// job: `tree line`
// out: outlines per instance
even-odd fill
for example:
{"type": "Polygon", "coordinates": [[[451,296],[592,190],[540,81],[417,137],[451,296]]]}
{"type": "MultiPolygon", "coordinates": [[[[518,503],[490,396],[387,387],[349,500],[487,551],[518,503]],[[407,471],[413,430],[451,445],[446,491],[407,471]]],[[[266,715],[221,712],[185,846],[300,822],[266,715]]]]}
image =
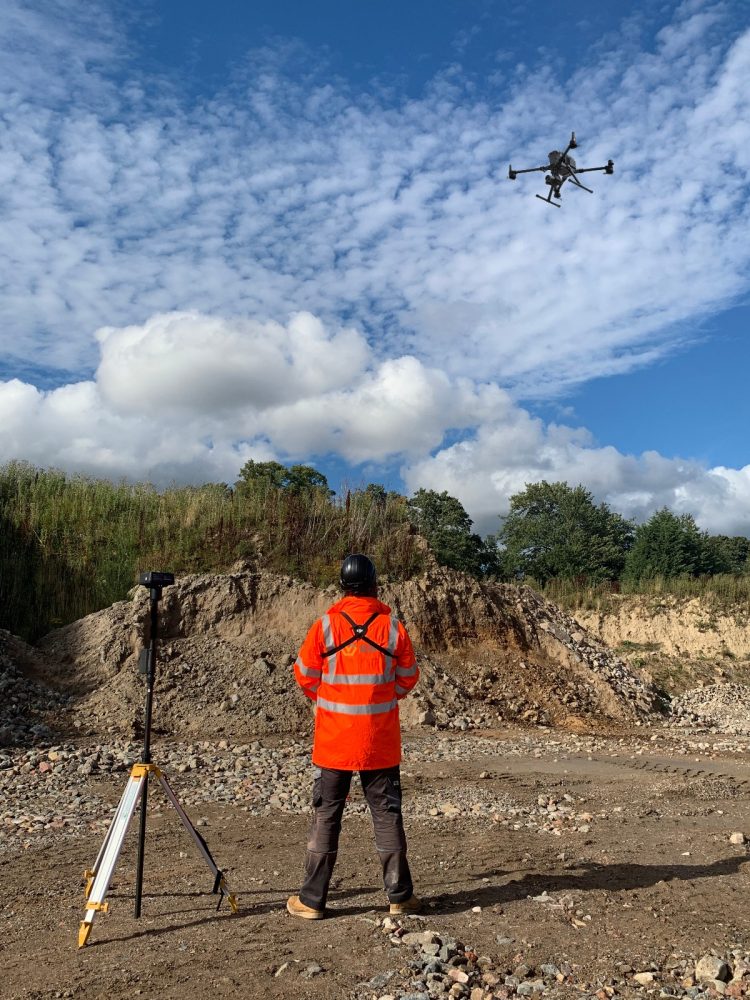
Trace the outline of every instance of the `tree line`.
{"type": "Polygon", "coordinates": [[[54,628],[126,597],[142,569],[162,569],[179,573],[222,572],[241,559],[321,585],[336,583],[341,558],[351,550],[371,553],[383,577],[402,581],[420,572],[424,567],[423,535],[439,563],[481,578],[528,582],[546,589],[556,581],[568,581],[576,587],[659,580],[750,578],[750,541],[744,537],[712,536],[700,531],[690,515],[661,510],[639,526],[594,500],[586,488],[560,482],[531,484],[511,498],[509,511],[496,533],[481,538],[461,502],[447,493],[419,488],[410,499],[377,483],[335,494],[323,473],[307,465],[249,461],[242,467],[235,484],[217,483],[159,490],[148,484],[118,483],[38,469],[19,461],[0,468],[0,626],[31,640],[54,628]]]}
{"type": "Polygon", "coordinates": [[[591,493],[581,485],[544,481],[532,484],[510,498],[509,509],[498,532],[483,539],[471,532],[472,523],[459,501],[445,493],[420,490],[408,502],[420,530],[430,542],[440,562],[475,575],[491,575],[507,580],[527,579],[543,586],[554,580],[576,581],[584,585],[620,582],[635,584],[649,580],[720,575],[750,575],[750,539],[744,536],[711,535],[699,529],[691,513],[676,514],[665,507],[655,512],[646,522],[638,525],[612,510],[606,503],[596,504],[591,493]]]}

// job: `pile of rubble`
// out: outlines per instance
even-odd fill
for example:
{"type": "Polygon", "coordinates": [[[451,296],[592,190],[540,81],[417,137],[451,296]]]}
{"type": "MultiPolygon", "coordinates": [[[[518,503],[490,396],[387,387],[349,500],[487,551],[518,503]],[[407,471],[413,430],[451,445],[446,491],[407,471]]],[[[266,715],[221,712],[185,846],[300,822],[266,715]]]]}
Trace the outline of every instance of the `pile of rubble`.
{"type": "MultiPolygon", "coordinates": [[[[567,961],[551,961],[535,966],[525,961],[513,938],[499,935],[496,940],[503,957],[477,954],[471,946],[442,933],[422,928],[427,920],[411,918],[408,922],[387,917],[383,920],[374,920],[374,933],[385,935],[396,951],[401,968],[377,974],[352,992],[354,1000],[427,1000],[431,998],[464,998],[468,1000],[508,1000],[515,997],[560,997],[581,996],[599,1000],[620,996],[654,995],[694,999],[702,997],[745,996],[750,986],[750,955],[739,949],[727,955],[705,954],[699,957],[674,955],[664,966],[654,963],[640,969],[618,962],[610,975],[600,981],[590,981],[577,964],[567,961]],[[404,951],[413,956],[406,961],[404,951]]],[[[560,909],[572,926],[585,927],[588,915],[568,900],[560,900],[560,909]]]]}
{"type": "Polygon", "coordinates": [[[0,630],[0,747],[48,739],[52,736],[46,720],[66,707],[70,699],[34,676],[34,667],[39,659],[39,653],[5,630],[0,630]]]}
{"type": "MultiPolygon", "coordinates": [[[[653,687],[587,633],[572,619],[527,588],[481,582],[445,568],[433,566],[421,577],[394,586],[384,585],[380,594],[406,624],[415,645],[423,678],[412,696],[402,703],[402,724],[464,731],[509,722],[556,725],[575,730],[609,721],[628,725],[649,716],[658,705],[653,687]]],[[[308,735],[312,724],[311,706],[296,688],[291,665],[308,628],[339,596],[334,589],[320,590],[290,578],[240,567],[230,574],[184,577],[163,592],[156,723],[162,734],[242,740],[274,733],[308,735]]],[[[137,588],[131,601],[122,602],[53,633],[42,642],[52,680],[77,696],[66,722],[81,734],[137,735],[143,700],[143,679],[137,672],[137,655],[147,640],[148,600],[145,589],[137,588]]]]}
{"type": "Polygon", "coordinates": [[[695,688],[674,699],[671,705],[672,720],[679,726],[700,727],[710,731],[739,735],[750,734],[750,686],[733,683],[724,683],[695,688]]]}

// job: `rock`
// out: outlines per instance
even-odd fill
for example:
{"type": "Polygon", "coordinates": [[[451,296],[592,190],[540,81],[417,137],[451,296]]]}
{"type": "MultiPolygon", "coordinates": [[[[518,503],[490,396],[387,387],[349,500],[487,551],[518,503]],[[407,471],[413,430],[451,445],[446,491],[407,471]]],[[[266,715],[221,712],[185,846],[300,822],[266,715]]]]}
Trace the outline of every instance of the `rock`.
{"type": "Polygon", "coordinates": [[[455,817],[461,814],[461,808],[451,802],[444,802],[439,805],[439,809],[441,814],[448,817],[455,817]]]}
{"type": "Polygon", "coordinates": [[[434,932],[429,930],[421,932],[411,932],[404,934],[401,940],[403,944],[415,946],[431,945],[436,943],[440,945],[440,937],[434,932]]]}
{"type": "Polygon", "coordinates": [[[713,955],[708,954],[701,957],[696,964],[695,969],[695,977],[698,982],[708,982],[717,981],[725,982],[729,980],[730,976],[730,968],[726,962],[713,955]]]}
{"type": "Polygon", "coordinates": [[[316,963],[310,963],[306,968],[301,974],[305,978],[312,978],[320,974],[324,971],[320,965],[316,963]]]}
{"type": "Polygon", "coordinates": [[[643,986],[649,985],[655,981],[654,973],[647,971],[635,973],[632,980],[643,986]]]}
{"type": "Polygon", "coordinates": [[[741,845],[745,844],[746,840],[744,833],[738,831],[730,834],[729,840],[731,844],[736,845],[741,845]]]}
{"type": "Polygon", "coordinates": [[[468,983],[470,977],[461,969],[455,967],[448,970],[447,976],[456,983],[463,984],[468,983]]]}

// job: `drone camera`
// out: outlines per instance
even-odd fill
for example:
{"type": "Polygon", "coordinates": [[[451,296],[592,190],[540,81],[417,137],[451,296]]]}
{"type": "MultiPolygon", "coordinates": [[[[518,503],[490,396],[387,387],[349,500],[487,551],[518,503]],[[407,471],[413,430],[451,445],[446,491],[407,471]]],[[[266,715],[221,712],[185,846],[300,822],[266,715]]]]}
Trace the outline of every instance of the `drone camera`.
{"type": "Polygon", "coordinates": [[[144,586],[150,588],[160,588],[174,584],[174,573],[149,571],[140,573],[139,583],[144,586]]]}

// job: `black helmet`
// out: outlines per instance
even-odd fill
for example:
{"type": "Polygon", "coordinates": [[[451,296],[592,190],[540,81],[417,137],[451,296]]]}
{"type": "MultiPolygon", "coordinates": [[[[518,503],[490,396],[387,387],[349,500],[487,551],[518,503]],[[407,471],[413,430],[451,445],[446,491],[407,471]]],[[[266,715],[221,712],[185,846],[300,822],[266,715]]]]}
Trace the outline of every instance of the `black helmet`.
{"type": "Polygon", "coordinates": [[[377,579],[375,566],[368,557],[362,554],[351,554],[345,558],[342,564],[340,574],[340,583],[343,590],[348,593],[357,594],[369,594],[375,591],[377,579]]]}

